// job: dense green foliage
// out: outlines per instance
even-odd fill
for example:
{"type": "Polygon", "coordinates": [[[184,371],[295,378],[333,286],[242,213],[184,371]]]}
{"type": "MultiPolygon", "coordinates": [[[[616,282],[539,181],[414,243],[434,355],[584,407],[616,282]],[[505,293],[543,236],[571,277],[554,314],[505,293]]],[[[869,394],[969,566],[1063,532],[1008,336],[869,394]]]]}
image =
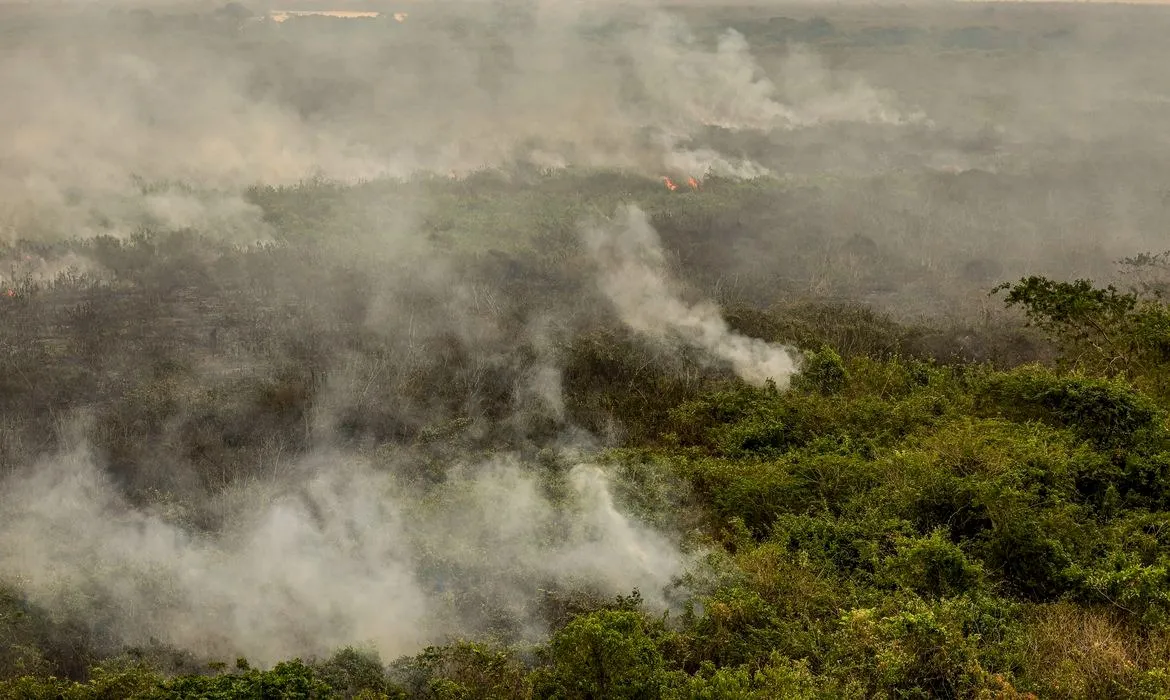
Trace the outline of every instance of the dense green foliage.
{"type": "MultiPolygon", "coordinates": [[[[1030,365],[998,370],[980,364],[950,365],[904,357],[843,356],[827,345],[810,354],[803,373],[786,392],[723,380],[710,388],[692,387],[672,402],[658,438],[610,455],[630,469],[668,474],[687,483],[704,512],[713,550],[688,584],[696,595],[684,612],[663,617],[644,609],[637,597],[571,615],[545,645],[533,651],[466,644],[432,649],[384,669],[378,660],[351,650],[312,664],[289,662],[267,671],[250,670],[242,659],[236,672],[163,678],[143,663],[109,663],[91,668],[87,682],[57,680],[37,674],[35,656],[5,663],[16,675],[0,685],[0,696],[15,698],[313,697],[540,698],[973,697],[1162,697],[1170,691],[1170,634],[1170,450],[1161,396],[1144,393],[1124,377],[1030,365]]],[[[10,601],[3,628],[15,644],[23,623],[10,601]]],[[[1077,343],[1080,331],[1049,323],[1058,343],[1077,343]]],[[[1022,281],[1023,289],[1063,289],[1045,280],[1022,281]]],[[[1062,308],[1036,306],[1035,314],[1066,314],[1062,308]]],[[[1112,295],[1081,285],[1082,293],[1112,295]]]]}

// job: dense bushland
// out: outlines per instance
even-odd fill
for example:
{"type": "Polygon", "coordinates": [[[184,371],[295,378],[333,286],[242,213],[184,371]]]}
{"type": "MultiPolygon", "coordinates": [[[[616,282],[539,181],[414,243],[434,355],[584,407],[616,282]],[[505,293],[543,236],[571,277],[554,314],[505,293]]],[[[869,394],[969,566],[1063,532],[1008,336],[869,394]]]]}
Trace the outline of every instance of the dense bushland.
{"type": "MultiPolygon", "coordinates": [[[[1,700],[149,698],[1170,698],[1170,314],[1164,246],[1166,194],[1169,16],[1156,8],[960,3],[926,6],[675,4],[696,35],[648,50],[663,66],[607,56],[638,13],[584,11],[575,50],[545,52],[537,3],[411,3],[408,22],[310,17],[258,23],[244,4],[207,8],[2,5],[5,102],[13,144],[0,167],[0,517],[0,543],[1,700]],[[735,332],[798,349],[803,366],[789,386],[747,386],[704,352],[631,330],[598,287],[597,263],[581,246],[581,225],[635,202],[660,234],[665,265],[685,302],[712,301],[735,332]],[[572,470],[583,458],[600,466],[614,513],[674,535],[687,563],[667,587],[612,593],[517,562],[521,553],[482,533],[570,503],[572,470]],[[450,623],[399,658],[379,657],[353,630],[337,591],[359,595],[358,614],[407,613],[417,600],[325,584],[363,571],[330,566],[332,550],[369,544],[356,561],[379,568],[391,547],[367,534],[386,499],[419,542],[394,593],[417,582],[450,623]],[[274,529],[296,541],[336,512],[343,526],[251,579],[228,566],[196,579],[211,597],[189,596],[175,570],[207,567],[243,511],[262,510],[277,491],[309,502],[274,529]],[[808,105],[814,126],[740,129],[737,105],[696,116],[681,113],[730,99],[701,78],[711,66],[768,100],[764,114],[808,105]],[[443,171],[441,151],[485,170],[344,183],[318,177],[287,184],[312,159],[339,178],[400,157],[443,171]],[[399,490],[326,482],[326,496],[368,488],[361,499],[305,497],[307,474],[344,470],[321,454],[350,456],[399,490]],[[744,160],[779,177],[727,179],[685,169],[744,160]],[[300,658],[263,634],[246,641],[273,659],[239,658],[246,625],[294,637],[300,658]],[[141,630],[210,628],[199,653],[141,630]],[[482,496],[475,480],[505,455],[518,477],[482,496]],[[210,609],[243,588],[250,617],[234,628],[210,609]],[[649,100],[672,61],[680,68],[677,99],[649,100]],[[135,569],[133,548],[170,553],[196,551],[173,568],[160,556],[135,569]],[[634,172],[536,164],[581,158],[590,164],[638,163],[634,172]],[[156,610],[187,595],[203,605],[184,618],[156,610]],[[597,117],[615,95],[639,123],[597,117]],[[100,546],[109,520],[133,556],[100,546]],[[91,546],[96,576],[67,566],[91,546]],[[481,510],[502,512],[501,520],[445,522],[481,510]],[[702,179],[671,192],[653,175],[702,179]],[[299,597],[282,588],[302,578],[316,595],[299,597]],[[657,140],[648,159],[621,151],[657,140]]],[[[532,530],[550,540],[573,524],[570,508],[532,530]]]]}
{"type": "MultiPolygon", "coordinates": [[[[25,278],[0,304],[5,355],[0,465],[11,472],[65,437],[47,429],[83,405],[96,449],[127,495],[139,503],[171,503],[174,517],[213,531],[218,513],[202,495],[259,477],[322,438],[373,453],[392,445],[431,456],[422,472],[404,475],[421,483],[442,482],[445,455],[468,450],[531,449],[573,424],[611,441],[605,455],[625,503],[648,519],[688,531],[695,550],[707,552],[677,584],[688,596],[667,614],[646,605],[638,593],[611,601],[568,590],[536,604],[553,631],[546,643],[524,642],[501,620],[482,641],[462,640],[392,661],[353,648],[260,671],[241,658],[233,667],[162,647],[118,649],[98,631],[31,606],[12,588],[0,600],[0,698],[302,697],[547,698],[800,697],[1161,697],[1170,692],[1170,437],[1167,433],[1163,305],[1149,283],[1131,292],[1035,276],[1004,286],[1002,300],[1027,312],[971,328],[907,324],[858,303],[798,301],[781,288],[756,290],[775,305],[742,298],[726,309],[731,325],[752,336],[795,343],[806,351],[802,372],[787,389],[748,387],[695,353],[666,350],[627,331],[592,291],[567,213],[554,215],[508,251],[454,239],[442,244],[462,288],[473,290],[460,320],[489,319],[494,328],[469,344],[444,323],[405,325],[444,307],[406,269],[390,291],[408,303],[376,309],[382,264],[355,268],[341,252],[351,231],[323,211],[364,191],[311,182],[292,192],[268,189],[253,193],[281,238],[263,246],[231,247],[182,230],[18,249],[13,257],[79,252],[100,264],[47,279],[25,278]],[[564,414],[543,413],[526,403],[516,381],[550,354],[563,373],[564,414]],[[539,312],[556,318],[551,351],[532,338],[530,319],[539,312]],[[331,381],[338,373],[358,380],[339,392],[331,381]],[[959,335],[984,354],[964,354],[959,335]],[[307,231],[339,226],[315,239],[307,231]],[[160,453],[175,467],[158,469],[160,453]]],[[[668,247],[681,252],[697,226],[719,227],[718,215],[756,186],[711,183],[731,195],[663,197],[656,218],[668,247]]],[[[679,252],[673,263],[682,276],[718,281],[717,262],[679,252]]],[[[465,220],[437,227],[487,229],[508,207],[467,205],[465,220]]],[[[468,610],[490,608],[491,601],[468,594],[468,610]]]]}

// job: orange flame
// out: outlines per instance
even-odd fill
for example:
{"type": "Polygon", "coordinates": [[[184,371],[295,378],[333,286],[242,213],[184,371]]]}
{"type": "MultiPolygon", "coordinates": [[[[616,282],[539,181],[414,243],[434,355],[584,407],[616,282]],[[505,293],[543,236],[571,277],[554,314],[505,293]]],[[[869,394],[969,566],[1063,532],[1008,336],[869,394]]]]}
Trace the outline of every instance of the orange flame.
{"type": "Polygon", "coordinates": [[[688,177],[688,184],[692,190],[699,190],[699,182],[693,177],[688,177]]]}
{"type": "Polygon", "coordinates": [[[668,177],[663,177],[664,184],[668,190],[673,191],[678,190],[678,185],[674,183],[672,179],[668,177]]]}

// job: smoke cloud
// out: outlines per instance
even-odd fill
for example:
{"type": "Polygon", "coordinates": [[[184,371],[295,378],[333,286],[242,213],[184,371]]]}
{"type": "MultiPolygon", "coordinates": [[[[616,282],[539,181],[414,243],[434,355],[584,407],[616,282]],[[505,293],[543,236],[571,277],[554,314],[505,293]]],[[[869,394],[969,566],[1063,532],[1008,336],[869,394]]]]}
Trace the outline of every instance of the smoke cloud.
{"type": "Polygon", "coordinates": [[[770,379],[783,388],[799,368],[799,356],[795,350],[737,334],[730,329],[716,305],[706,301],[691,305],[683,301],[668,273],[666,257],[657,234],[644,211],[633,205],[626,205],[610,223],[583,227],[583,239],[599,268],[599,286],[617,309],[623,321],[633,330],[663,341],[677,340],[701,349],[731,364],[736,374],[749,383],[761,386],[770,379]]]}
{"type": "Polygon", "coordinates": [[[902,124],[917,118],[903,115],[892,95],[831,75],[810,52],[794,48],[777,84],[765,75],[743,35],[733,29],[702,40],[678,17],[649,10],[580,12],[515,8],[521,20],[503,23],[485,11],[474,28],[458,31],[439,14],[421,10],[404,23],[376,20],[339,38],[307,19],[282,23],[194,20],[160,6],[156,17],[74,9],[31,24],[0,50],[0,93],[6,97],[0,127],[8,135],[0,149],[0,227],[10,240],[107,234],[124,237],[145,226],[175,228],[198,226],[237,243],[268,239],[268,231],[239,193],[246,186],[290,184],[315,175],[348,182],[381,177],[405,178],[418,173],[460,174],[527,163],[546,168],[579,166],[627,169],[649,175],[754,177],[771,172],[769,167],[701,142],[708,129],[770,133],[837,123],[902,124]],[[212,193],[200,196],[171,183],[212,193]],[[82,35],[70,30],[84,22],[82,35]]]}
{"type": "Polygon", "coordinates": [[[472,594],[529,634],[543,633],[531,604],[541,589],[585,588],[610,597],[640,586],[651,605],[665,605],[664,591],[685,562],[676,542],[624,515],[615,503],[603,470],[582,462],[565,474],[563,494],[554,497],[518,459],[507,457],[457,467],[446,485],[422,492],[366,460],[336,452],[311,455],[289,468],[296,478],[246,487],[226,501],[226,527],[214,533],[197,530],[164,507],[136,508],[126,501],[83,443],[62,454],[47,457],[0,484],[0,513],[6,532],[0,540],[0,569],[36,604],[85,622],[110,644],[149,644],[153,639],[208,656],[242,653],[264,663],[303,654],[326,654],[346,644],[368,644],[389,659],[454,635],[475,633],[480,623],[459,600],[472,594]]]}

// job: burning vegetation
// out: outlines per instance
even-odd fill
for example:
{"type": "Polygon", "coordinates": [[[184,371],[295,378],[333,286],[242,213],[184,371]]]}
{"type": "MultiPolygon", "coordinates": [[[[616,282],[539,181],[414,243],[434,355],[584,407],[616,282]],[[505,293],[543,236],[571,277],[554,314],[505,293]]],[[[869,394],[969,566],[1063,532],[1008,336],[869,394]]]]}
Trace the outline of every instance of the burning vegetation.
{"type": "MultiPolygon", "coordinates": [[[[674,179],[668,176],[663,176],[662,180],[666,188],[667,189],[673,192],[679,190],[679,186],[674,179]]],[[[686,183],[689,188],[694,191],[698,191],[700,188],[700,181],[693,176],[686,179],[686,183]]]]}

